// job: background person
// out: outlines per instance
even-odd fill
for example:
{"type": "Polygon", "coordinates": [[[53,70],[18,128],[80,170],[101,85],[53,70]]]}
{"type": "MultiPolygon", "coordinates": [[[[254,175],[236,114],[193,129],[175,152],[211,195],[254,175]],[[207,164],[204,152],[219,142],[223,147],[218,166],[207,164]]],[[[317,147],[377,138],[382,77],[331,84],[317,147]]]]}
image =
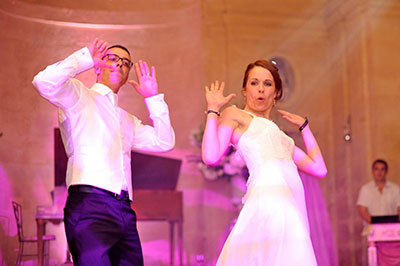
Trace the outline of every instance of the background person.
{"type": "Polygon", "coordinates": [[[388,166],[387,161],[380,159],[376,159],[372,165],[372,172],[373,180],[362,186],[359,193],[357,204],[358,211],[362,219],[367,223],[371,223],[371,216],[400,215],[400,189],[399,185],[387,180],[388,166]]]}

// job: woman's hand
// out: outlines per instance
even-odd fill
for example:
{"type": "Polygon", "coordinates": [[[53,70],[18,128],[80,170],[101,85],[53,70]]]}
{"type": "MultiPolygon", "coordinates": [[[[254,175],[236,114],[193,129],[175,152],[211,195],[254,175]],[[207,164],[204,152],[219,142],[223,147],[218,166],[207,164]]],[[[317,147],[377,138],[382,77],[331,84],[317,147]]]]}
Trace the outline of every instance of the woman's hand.
{"type": "Polygon", "coordinates": [[[136,91],[140,94],[145,98],[153,96],[157,94],[158,92],[158,84],[156,78],[156,72],[154,67],[152,65],[151,69],[151,73],[149,72],[149,68],[146,62],[144,61],[139,60],[139,62],[134,64],[137,78],[138,82],[137,82],[133,80],[129,80],[128,83],[132,85],[136,90],[136,91]]]}
{"type": "MultiPolygon", "coordinates": [[[[293,153],[293,159],[296,165],[300,170],[317,177],[325,177],[327,173],[327,169],[324,160],[317,142],[311,131],[309,126],[306,126],[301,132],[301,133],[305,147],[305,152],[296,146],[293,153]]],[[[283,110],[277,110],[283,118],[299,128],[305,123],[306,119],[300,116],[288,112],[283,110]]]]}
{"type": "Polygon", "coordinates": [[[298,127],[302,126],[304,124],[305,120],[306,119],[298,115],[290,113],[286,111],[278,109],[277,111],[281,114],[282,118],[286,119],[288,121],[298,127]]]}
{"type": "Polygon", "coordinates": [[[223,96],[224,92],[225,83],[223,81],[220,85],[219,81],[217,81],[212,83],[210,87],[206,86],[205,89],[206,100],[208,105],[208,110],[211,110],[219,112],[220,109],[226,104],[234,97],[237,96],[233,93],[232,93],[225,97],[224,94],[223,96]]]}

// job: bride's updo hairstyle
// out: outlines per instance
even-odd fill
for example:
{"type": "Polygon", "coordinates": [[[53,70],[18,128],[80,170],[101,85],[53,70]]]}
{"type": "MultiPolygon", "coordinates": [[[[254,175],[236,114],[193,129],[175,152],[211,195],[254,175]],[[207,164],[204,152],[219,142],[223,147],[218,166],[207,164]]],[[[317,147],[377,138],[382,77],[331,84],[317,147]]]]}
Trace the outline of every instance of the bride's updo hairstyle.
{"type": "Polygon", "coordinates": [[[266,60],[258,60],[253,63],[250,63],[247,67],[244,76],[242,88],[245,90],[248,79],[248,77],[250,70],[257,66],[262,67],[268,70],[269,70],[273,77],[275,85],[275,89],[277,93],[275,98],[276,102],[282,98],[282,82],[280,76],[278,72],[278,68],[272,63],[266,60]]]}

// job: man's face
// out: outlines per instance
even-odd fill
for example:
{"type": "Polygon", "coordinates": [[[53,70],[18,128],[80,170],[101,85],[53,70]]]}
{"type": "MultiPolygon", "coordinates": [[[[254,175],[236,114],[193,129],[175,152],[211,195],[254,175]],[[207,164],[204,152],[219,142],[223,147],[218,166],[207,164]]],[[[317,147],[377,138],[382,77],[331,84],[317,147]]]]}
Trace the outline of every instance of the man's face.
{"type": "Polygon", "coordinates": [[[130,70],[132,65],[130,56],[126,50],[116,47],[108,49],[104,57],[106,64],[112,66],[112,69],[103,68],[99,75],[100,82],[113,88],[117,88],[117,91],[113,91],[116,93],[122,85],[124,85],[128,79],[130,70]]]}
{"type": "Polygon", "coordinates": [[[387,169],[386,169],[384,164],[378,162],[377,164],[376,162],[372,169],[372,172],[374,180],[378,182],[381,182],[386,180],[387,169]]]}

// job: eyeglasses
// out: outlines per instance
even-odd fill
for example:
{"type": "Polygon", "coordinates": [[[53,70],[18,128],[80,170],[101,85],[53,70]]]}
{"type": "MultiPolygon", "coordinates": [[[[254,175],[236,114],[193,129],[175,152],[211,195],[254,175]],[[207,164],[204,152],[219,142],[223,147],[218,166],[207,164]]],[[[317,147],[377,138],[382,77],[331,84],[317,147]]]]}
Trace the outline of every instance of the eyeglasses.
{"type": "Polygon", "coordinates": [[[133,66],[133,62],[126,58],[122,58],[115,54],[107,54],[101,59],[104,60],[107,56],[107,60],[114,62],[119,62],[120,59],[121,61],[123,66],[130,68],[133,66]]]}

